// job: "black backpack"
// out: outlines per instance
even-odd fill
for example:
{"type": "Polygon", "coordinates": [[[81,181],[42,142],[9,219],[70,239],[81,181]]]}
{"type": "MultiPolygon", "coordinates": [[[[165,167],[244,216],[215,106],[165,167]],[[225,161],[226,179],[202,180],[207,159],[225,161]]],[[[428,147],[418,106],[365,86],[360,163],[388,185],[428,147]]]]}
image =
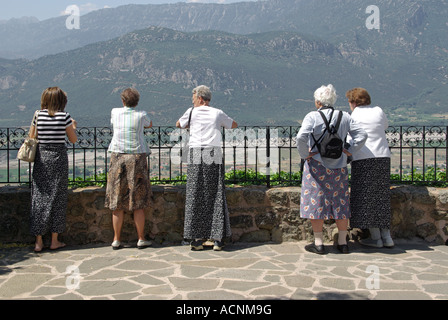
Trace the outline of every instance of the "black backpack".
{"type": "Polygon", "coordinates": [[[329,122],[325,117],[324,113],[318,110],[325,123],[326,127],[321,137],[317,141],[312,133],[312,136],[315,143],[311,150],[317,145],[318,150],[322,157],[326,158],[337,159],[341,157],[344,147],[344,140],[337,134],[343,115],[342,111],[339,111],[338,119],[335,126],[330,126],[334,111],[334,109],[332,109],[329,122]]]}

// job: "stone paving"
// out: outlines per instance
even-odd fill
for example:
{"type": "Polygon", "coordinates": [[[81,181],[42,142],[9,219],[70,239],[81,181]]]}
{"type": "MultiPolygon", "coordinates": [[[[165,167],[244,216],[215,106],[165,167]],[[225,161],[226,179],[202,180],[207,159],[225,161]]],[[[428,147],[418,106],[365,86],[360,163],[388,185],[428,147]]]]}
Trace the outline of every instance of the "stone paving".
{"type": "Polygon", "coordinates": [[[306,300],[379,300],[392,299],[415,300],[448,300],[448,246],[429,244],[419,240],[397,240],[394,249],[375,249],[363,247],[358,243],[350,242],[351,253],[347,255],[341,254],[331,245],[327,245],[328,254],[321,256],[304,251],[305,242],[286,242],[281,244],[265,243],[242,243],[228,244],[221,253],[208,249],[197,252],[190,250],[189,246],[173,245],[158,245],[140,250],[132,244],[120,250],[113,251],[110,246],[99,245],[68,247],[58,251],[46,250],[37,254],[32,251],[31,247],[0,249],[0,300],[22,299],[45,300],[109,299],[126,300],[277,300],[301,299],[306,300]]]}

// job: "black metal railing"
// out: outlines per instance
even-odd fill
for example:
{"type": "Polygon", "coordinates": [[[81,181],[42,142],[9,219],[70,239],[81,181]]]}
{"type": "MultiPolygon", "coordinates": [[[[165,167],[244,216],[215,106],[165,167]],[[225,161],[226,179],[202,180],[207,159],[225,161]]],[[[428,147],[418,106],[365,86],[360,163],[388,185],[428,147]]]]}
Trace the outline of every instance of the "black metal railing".
{"type": "MultiPolygon", "coordinates": [[[[222,147],[227,183],[244,184],[281,185],[299,185],[301,181],[301,160],[297,151],[295,139],[300,127],[284,126],[250,126],[222,131],[223,142],[222,147]]],[[[414,182],[439,183],[447,183],[446,169],[448,154],[448,127],[436,126],[420,126],[398,127],[390,126],[386,132],[392,154],[391,159],[391,181],[399,183],[414,182]]],[[[69,177],[71,183],[98,184],[106,183],[109,160],[108,147],[113,135],[112,128],[81,128],[77,130],[78,140],[76,144],[67,143],[69,156],[69,177]]],[[[172,127],[154,127],[144,132],[152,153],[148,156],[149,170],[148,174],[153,183],[184,183],[186,179],[186,164],[181,162],[182,144],[186,136],[185,131],[172,127]]],[[[28,129],[20,128],[0,128],[0,184],[29,184],[31,180],[32,164],[17,160],[17,152],[28,133],[28,129]]]]}

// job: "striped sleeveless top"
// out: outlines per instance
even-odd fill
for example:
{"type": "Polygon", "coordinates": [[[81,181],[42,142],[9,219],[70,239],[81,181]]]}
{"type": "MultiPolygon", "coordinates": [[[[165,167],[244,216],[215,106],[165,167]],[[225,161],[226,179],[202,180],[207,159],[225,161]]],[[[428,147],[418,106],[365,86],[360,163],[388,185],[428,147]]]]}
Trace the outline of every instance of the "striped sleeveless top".
{"type": "MultiPolygon", "coordinates": [[[[72,124],[72,119],[69,113],[65,112],[57,112],[54,116],[50,116],[47,110],[40,110],[37,119],[37,125],[38,137],[39,143],[44,144],[66,144],[66,128],[72,124]]],[[[32,125],[36,126],[35,121],[32,125]]]]}

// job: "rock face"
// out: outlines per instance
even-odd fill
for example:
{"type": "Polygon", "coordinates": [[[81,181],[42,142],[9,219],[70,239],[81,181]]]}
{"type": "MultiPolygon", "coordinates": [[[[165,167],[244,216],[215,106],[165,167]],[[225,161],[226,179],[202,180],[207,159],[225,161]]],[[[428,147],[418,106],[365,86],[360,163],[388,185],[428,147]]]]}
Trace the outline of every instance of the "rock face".
{"type": "MultiPolygon", "coordinates": [[[[240,242],[278,242],[302,240],[312,241],[313,237],[310,220],[300,218],[300,187],[289,187],[268,189],[264,187],[233,187],[226,190],[228,204],[233,235],[229,241],[240,242]]],[[[420,237],[429,242],[444,244],[448,238],[448,189],[406,186],[392,187],[392,234],[394,238],[407,238],[420,237]]],[[[111,212],[104,207],[105,188],[90,188],[70,190],[67,214],[67,229],[62,235],[64,241],[68,244],[111,243],[113,235],[111,212]]],[[[183,232],[185,193],[185,186],[153,186],[153,206],[145,211],[147,220],[146,225],[146,235],[159,243],[181,243],[183,239],[183,232]]],[[[29,233],[30,188],[2,187],[0,191],[0,243],[29,243],[35,240],[29,233]]],[[[126,214],[122,234],[123,241],[134,241],[137,237],[131,213],[126,214]]],[[[324,224],[324,237],[327,242],[332,241],[338,232],[334,221],[330,220],[324,224]]],[[[351,230],[350,237],[354,239],[366,236],[361,230],[351,230]]]]}

